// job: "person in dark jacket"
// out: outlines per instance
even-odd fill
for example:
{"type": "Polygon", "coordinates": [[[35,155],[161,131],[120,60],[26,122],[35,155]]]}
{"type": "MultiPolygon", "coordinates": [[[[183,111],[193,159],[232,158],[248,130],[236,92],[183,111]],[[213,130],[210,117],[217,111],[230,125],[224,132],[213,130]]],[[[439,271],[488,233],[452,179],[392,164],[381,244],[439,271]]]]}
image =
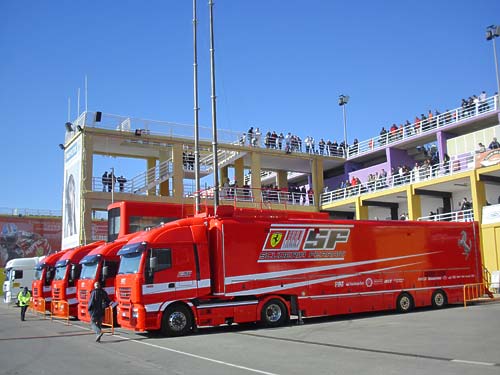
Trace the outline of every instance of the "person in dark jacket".
{"type": "Polygon", "coordinates": [[[103,334],[102,329],[102,323],[105,309],[110,305],[110,301],[109,297],[107,293],[101,286],[99,282],[95,282],[88,304],[88,311],[91,317],[91,326],[92,330],[96,333],[96,342],[100,342],[101,338],[103,334]]]}

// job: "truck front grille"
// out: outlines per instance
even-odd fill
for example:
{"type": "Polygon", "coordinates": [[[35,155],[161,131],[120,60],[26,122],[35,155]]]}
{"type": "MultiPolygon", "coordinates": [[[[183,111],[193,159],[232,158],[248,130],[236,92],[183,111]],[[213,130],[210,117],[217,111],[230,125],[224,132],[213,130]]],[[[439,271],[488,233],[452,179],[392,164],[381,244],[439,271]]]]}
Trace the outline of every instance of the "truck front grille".
{"type": "Polygon", "coordinates": [[[120,299],[126,300],[130,299],[131,293],[131,288],[129,287],[120,287],[118,293],[120,299]]]}
{"type": "Polygon", "coordinates": [[[79,299],[82,301],[87,301],[87,298],[88,294],[87,290],[80,290],[79,293],[79,299]]]}

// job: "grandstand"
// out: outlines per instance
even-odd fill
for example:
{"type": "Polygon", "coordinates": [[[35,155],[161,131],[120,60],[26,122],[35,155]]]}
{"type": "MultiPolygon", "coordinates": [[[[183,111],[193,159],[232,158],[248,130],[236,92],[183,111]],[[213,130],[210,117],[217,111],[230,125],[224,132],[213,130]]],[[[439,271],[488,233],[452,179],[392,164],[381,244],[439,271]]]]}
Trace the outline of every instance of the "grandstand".
{"type": "MultiPolygon", "coordinates": [[[[481,224],[485,264],[491,271],[500,269],[496,230],[499,226],[496,217],[500,217],[500,177],[499,150],[478,150],[478,143],[488,146],[495,137],[500,137],[498,94],[465,107],[461,107],[399,127],[395,130],[360,141],[339,152],[305,153],[300,148],[290,152],[266,147],[258,142],[249,144],[242,140],[242,133],[219,130],[219,173],[221,184],[221,203],[249,207],[329,212],[331,217],[348,219],[475,220],[481,224]],[[472,207],[464,210],[460,203],[465,198],[472,202],[472,207]],[[234,176],[234,181],[228,181],[229,176],[234,176]],[[292,186],[306,188],[296,190],[292,186]]],[[[138,119],[96,112],[85,112],[66,129],[65,153],[75,153],[74,148],[79,145],[80,153],[76,152],[82,179],[77,186],[77,195],[82,203],[79,209],[78,238],[79,244],[91,242],[91,218],[114,200],[132,200],[194,204],[194,172],[190,158],[194,149],[193,126],[166,122],[138,119]],[[120,186],[115,182],[107,187],[99,172],[94,170],[93,161],[95,155],[101,155],[144,160],[144,172],[134,177],[130,177],[120,186]]],[[[200,168],[202,177],[209,177],[213,172],[211,149],[211,129],[200,128],[200,168]]],[[[204,203],[211,204],[214,189],[209,187],[201,195],[204,203]]]]}

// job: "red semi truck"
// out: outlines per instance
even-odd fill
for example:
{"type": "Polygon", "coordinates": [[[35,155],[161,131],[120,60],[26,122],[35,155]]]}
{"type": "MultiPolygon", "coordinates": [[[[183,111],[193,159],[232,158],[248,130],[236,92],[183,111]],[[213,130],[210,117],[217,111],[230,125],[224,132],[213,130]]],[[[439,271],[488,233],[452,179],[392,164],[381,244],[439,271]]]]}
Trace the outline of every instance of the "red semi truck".
{"type": "Polygon", "coordinates": [[[121,259],[116,282],[118,306],[118,323],[124,328],[137,331],[160,330],[167,335],[184,335],[198,327],[237,323],[259,322],[272,327],[282,325],[293,315],[309,317],[393,309],[405,312],[421,306],[443,307],[448,303],[463,303],[463,285],[482,282],[482,270],[477,223],[394,221],[337,221],[325,219],[305,219],[276,212],[272,215],[239,215],[229,207],[219,206],[217,217],[199,216],[171,222],[153,230],[141,233],[119,251],[121,259]]]}
{"type": "Polygon", "coordinates": [[[33,305],[34,309],[40,312],[51,311],[52,289],[52,282],[55,272],[55,263],[64,255],[65,251],[60,251],[49,255],[35,266],[35,276],[32,282],[32,287],[33,305]]]}
{"type": "Polygon", "coordinates": [[[52,282],[52,303],[51,310],[54,315],[63,317],[72,316],[77,317],[77,309],[78,305],[77,294],[77,282],[81,271],[80,260],[91,251],[97,247],[105,243],[104,241],[98,241],[87,245],[67,250],[61,258],[56,262],[54,278],[52,282]]]}

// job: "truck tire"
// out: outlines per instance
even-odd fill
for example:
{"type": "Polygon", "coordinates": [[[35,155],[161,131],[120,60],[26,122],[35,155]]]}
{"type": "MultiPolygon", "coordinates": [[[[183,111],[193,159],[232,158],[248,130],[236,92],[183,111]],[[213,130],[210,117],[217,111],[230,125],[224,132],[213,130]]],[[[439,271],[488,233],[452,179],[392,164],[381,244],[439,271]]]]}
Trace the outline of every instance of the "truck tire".
{"type": "Polygon", "coordinates": [[[191,331],[193,323],[193,320],[191,312],[185,305],[178,304],[167,308],[163,313],[161,329],[162,334],[169,336],[180,336],[185,335],[191,331]]]}
{"type": "Polygon", "coordinates": [[[446,293],[442,290],[435,290],[432,296],[432,306],[437,309],[444,308],[447,304],[447,297],[446,293]]]}
{"type": "Polygon", "coordinates": [[[397,311],[401,313],[407,313],[413,310],[414,306],[414,302],[412,297],[409,293],[405,292],[403,292],[398,296],[396,304],[397,311]]]}
{"type": "Polygon", "coordinates": [[[261,321],[264,326],[269,327],[277,327],[283,325],[288,319],[288,312],[283,302],[278,299],[272,299],[265,303],[261,311],[261,321]]]}

